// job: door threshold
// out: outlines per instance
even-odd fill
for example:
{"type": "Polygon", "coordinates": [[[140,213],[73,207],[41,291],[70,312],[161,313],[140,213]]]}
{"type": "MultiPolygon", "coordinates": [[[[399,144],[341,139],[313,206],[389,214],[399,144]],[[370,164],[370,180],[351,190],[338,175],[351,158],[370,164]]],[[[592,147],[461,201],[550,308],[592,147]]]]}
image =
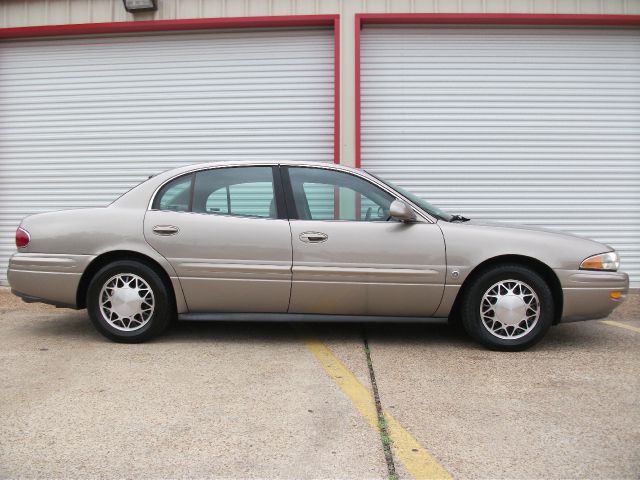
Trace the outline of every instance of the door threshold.
{"type": "Polygon", "coordinates": [[[186,313],[178,314],[179,321],[230,321],[269,322],[376,322],[439,323],[447,321],[446,317],[395,316],[347,315],[325,314],[291,313],[223,313],[218,312],[214,313],[186,313]]]}

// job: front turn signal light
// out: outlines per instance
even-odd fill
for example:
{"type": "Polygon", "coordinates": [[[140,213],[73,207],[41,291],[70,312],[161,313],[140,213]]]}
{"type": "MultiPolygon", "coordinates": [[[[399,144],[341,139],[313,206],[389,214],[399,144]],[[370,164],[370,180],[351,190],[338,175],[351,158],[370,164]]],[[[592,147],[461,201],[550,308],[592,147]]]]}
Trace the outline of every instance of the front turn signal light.
{"type": "Polygon", "coordinates": [[[579,269],[590,270],[595,270],[616,271],[619,267],[619,255],[614,251],[610,252],[604,253],[589,257],[582,261],[579,269]]]}

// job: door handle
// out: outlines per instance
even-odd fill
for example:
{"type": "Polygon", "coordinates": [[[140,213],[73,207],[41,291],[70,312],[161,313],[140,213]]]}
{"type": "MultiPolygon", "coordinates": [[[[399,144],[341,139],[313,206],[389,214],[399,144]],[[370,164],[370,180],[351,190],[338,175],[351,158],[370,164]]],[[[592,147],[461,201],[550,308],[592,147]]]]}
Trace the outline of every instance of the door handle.
{"type": "Polygon", "coordinates": [[[179,232],[179,228],[171,225],[157,225],[152,228],[152,229],[155,234],[166,236],[173,235],[179,232]]]}
{"type": "Polygon", "coordinates": [[[300,240],[306,243],[320,243],[324,242],[328,239],[328,235],[324,233],[320,232],[304,232],[299,235],[300,240]]]}

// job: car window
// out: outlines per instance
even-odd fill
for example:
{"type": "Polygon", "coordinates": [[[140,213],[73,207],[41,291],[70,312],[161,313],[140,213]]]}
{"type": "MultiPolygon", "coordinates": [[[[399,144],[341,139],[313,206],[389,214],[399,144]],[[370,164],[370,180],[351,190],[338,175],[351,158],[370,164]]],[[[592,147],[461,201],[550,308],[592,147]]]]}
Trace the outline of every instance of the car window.
{"type": "Polygon", "coordinates": [[[339,220],[362,221],[385,221],[389,219],[389,207],[395,197],[375,185],[357,176],[342,172],[319,168],[297,167],[290,167],[288,171],[297,214],[297,218],[309,220],[339,220]]]}
{"type": "Polygon", "coordinates": [[[203,171],[196,173],[193,204],[193,211],[197,213],[218,214],[240,216],[248,216],[270,218],[278,218],[274,193],[272,167],[238,167],[220,168],[203,171]]]}
{"type": "Polygon", "coordinates": [[[158,193],[154,200],[153,209],[174,211],[183,212],[189,211],[189,204],[191,196],[191,190],[193,174],[183,176],[166,183],[158,193]]]}
{"type": "Polygon", "coordinates": [[[431,215],[435,217],[449,222],[453,220],[454,216],[431,204],[422,198],[403,188],[370,172],[366,172],[368,173],[387,185],[405,197],[431,215]]]}

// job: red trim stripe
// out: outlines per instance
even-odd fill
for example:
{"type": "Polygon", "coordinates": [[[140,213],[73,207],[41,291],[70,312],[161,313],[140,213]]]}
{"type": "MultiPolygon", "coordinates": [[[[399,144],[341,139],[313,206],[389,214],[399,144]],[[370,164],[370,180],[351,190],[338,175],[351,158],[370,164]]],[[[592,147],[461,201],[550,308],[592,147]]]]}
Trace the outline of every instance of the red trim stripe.
{"type": "Polygon", "coordinates": [[[374,14],[357,14],[356,22],[363,24],[479,24],[524,25],[557,25],[578,26],[582,25],[601,26],[640,26],[640,15],[601,15],[579,14],[478,14],[471,13],[467,14],[442,13],[438,14],[423,14],[419,13],[403,14],[374,14]]]}
{"type": "Polygon", "coordinates": [[[360,81],[361,77],[361,41],[360,36],[362,24],[360,15],[356,15],[355,18],[355,167],[360,169],[361,163],[361,85],[360,81]]]}
{"type": "Polygon", "coordinates": [[[258,28],[322,26],[334,26],[339,19],[339,15],[302,15],[298,16],[242,17],[162,20],[77,24],[38,26],[0,29],[0,39],[9,39],[35,37],[124,33],[139,33],[146,32],[202,30],[232,28],[258,28]]]}
{"type": "Polygon", "coordinates": [[[340,89],[341,84],[340,69],[340,17],[335,15],[333,24],[334,34],[334,163],[339,165],[340,161],[340,89]]]}

